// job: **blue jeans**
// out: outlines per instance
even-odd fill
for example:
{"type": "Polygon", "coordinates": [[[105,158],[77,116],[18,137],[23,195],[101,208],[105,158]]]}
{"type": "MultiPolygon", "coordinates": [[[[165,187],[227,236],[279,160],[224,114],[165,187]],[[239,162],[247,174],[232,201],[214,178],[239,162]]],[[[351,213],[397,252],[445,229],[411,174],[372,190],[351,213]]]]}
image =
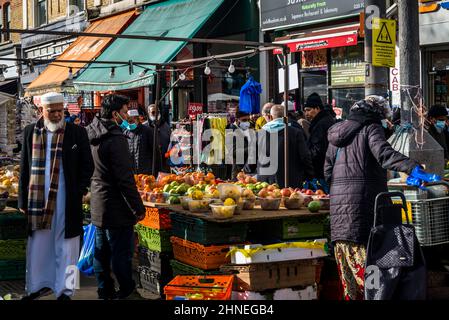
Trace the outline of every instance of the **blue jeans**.
{"type": "Polygon", "coordinates": [[[135,287],[135,283],[133,279],[132,262],[134,247],[134,231],[132,226],[122,228],[112,229],[96,228],[95,240],[94,263],[94,270],[98,285],[99,292],[110,294],[115,291],[114,281],[111,276],[111,264],[112,270],[119,284],[120,291],[119,296],[126,297],[134,291],[135,287]]]}

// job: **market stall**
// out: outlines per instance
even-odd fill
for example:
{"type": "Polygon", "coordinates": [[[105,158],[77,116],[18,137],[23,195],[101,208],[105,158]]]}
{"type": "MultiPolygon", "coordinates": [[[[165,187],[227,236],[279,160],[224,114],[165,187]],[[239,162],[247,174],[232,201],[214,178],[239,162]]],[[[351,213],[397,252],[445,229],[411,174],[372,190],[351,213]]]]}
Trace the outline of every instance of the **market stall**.
{"type": "Polygon", "coordinates": [[[228,183],[215,178],[211,173],[206,174],[195,172],[182,175],[168,175],[159,179],[149,176],[136,176],[136,182],[147,209],[147,216],[136,228],[139,239],[139,270],[141,287],[166,299],[197,300],[217,299],[221,300],[278,299],[311,300],[319,298],[319,288],[323,259],[328,256],[328,196],[320,192],[287,188],[280,190],[277,186],[258,182],[246,176],[236,183],[228,183]]]}

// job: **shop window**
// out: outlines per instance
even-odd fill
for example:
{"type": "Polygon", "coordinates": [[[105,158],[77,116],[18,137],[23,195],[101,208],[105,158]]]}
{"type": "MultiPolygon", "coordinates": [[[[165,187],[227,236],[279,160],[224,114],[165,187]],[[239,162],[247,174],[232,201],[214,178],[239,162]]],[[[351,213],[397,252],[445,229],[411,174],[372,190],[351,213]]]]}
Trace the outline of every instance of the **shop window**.
{"type": "Polygon", "coordinates": [[[338,108],[342,109],[342,118],[345,119],[348,115],[351,107],[358,101],[364,99],[365,91],[364,87],[357,88],[349,88],[333,89],[331,90],[332,98],[332,103],[331,103],[334,108],[338,108]]]}
{"type": "Polygon", "coordinates": [[[303,106],[308,96],[314,92],[319,94],[324,104],[328,102],[328,65],[327,63],[328,57],[326,48],[321,50],[305,51],[301,53],[300,85],[302,101],[303,106]]]}

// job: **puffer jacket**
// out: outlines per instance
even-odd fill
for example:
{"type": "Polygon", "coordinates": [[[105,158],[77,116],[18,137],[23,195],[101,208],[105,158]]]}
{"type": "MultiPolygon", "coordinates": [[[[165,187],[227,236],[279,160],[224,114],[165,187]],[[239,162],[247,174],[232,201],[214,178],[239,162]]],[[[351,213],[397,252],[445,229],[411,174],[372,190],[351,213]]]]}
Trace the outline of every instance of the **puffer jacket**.
{"type": "Polygon", "coordinates": [[[330,202],[331,234],[332,242],[339,241],[348,241],[358,244],[366,245],[373,222],[374,216],[374,204],[376,196],[380,193],[388,191],[387,184],[387,170],[410,173],[419,163],[394,150],[386,140],[383,128],[380,123],[373,123],[366,125],[350,120],[335,124],[328,133],[329,146],[326,156],[324,171],[326,180],[330,187],[330,202]]]}
{"type": "Polygon", "coordinates": [[[95,168],[91,183],[91,210],[92,222],[95,226],[103,228],[117,228],[133,226],[136,222],[136,217],[145,213],[145,208],[137,190],[133,174],[133,165],[131,156],[128,147],[127,139],[118,126],[113,122],[97,118],[86,128],[88,133],[95,168]]]}

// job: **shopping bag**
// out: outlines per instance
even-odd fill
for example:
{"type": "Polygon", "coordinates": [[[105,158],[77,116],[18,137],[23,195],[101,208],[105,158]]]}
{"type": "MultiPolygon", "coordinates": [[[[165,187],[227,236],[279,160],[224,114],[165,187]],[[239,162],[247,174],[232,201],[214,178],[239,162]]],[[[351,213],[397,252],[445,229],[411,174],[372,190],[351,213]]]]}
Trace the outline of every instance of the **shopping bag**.
{"type": "Polygon", "coordinates": [[[96,227],[92,224],[88,224],[90,225],[84,226],[84,241],[83,245],[77,266],[80,271],[81,272],[86,275],[93,275],[94,273],[93,263],[94,259],[95,237],[95,233],[96,227]]]}

